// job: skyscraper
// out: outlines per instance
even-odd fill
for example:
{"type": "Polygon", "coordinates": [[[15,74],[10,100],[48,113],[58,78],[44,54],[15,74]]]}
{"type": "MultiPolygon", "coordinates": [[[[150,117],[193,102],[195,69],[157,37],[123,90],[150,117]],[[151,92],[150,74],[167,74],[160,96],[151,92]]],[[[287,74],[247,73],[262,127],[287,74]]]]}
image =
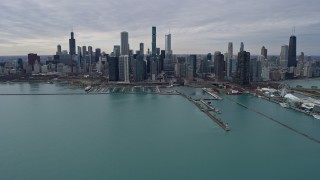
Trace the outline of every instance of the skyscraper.
{"type": "Polygon", "coordinates": [[[82,57],[80,58],[82,58],[81,62],[83,67],[81,68],[83,68],[83,72],[87,72],[87,50],[86,46],[82,46],[82,57]]]}
{"type": "Polygon", "coordinates": [[[129,79],[129,56],[127,55],[121,55],[119,59],[119,80],[122,81],[126,82],[130,82],[129,79]]]}
{"type": "Polygon", "coordinates": [[[267,59],[267,50],[264,45],[261,49],[261,55],[264,56],[265,59],[267,59]]]}
{"type": "Polygon", "coordinates": [[[62,54],[61,47],[60,43],[57,47],[57,50],[56,55],[58,55],[62,54]]]}
{"type": "Polygon", "coordinates": [[[121,33],[121,54],[119,58],[119,79],[120,81],[129,82],[129,42],[128,38],[129,38],[128,32],[124,32],[126,31],[122,32],[121,33]]]}
{"type": "Polygon", "coordinates": [[[124,32],[126,31],[122,32],[121,33],[121,55],[129,55],[129,42],[128,38],[129,38],[128,32],[124,32]]]}
{"type": "Polygon", "coordinates": [[[152,56],[155,57],[156,55],[156,28],[154,25],[152,28],[152,56]]]}
{"type": "Polygon", "coordinates": [[[121,53],[120,54],[121,49],[119,45],[114,45],[113,52],[115,57],[119,57],[121,53]]]}
{"type": "Polygon", "coordinates": [[[168,72],[167,73],[167,74],[172,75],[174,74],[174,66],[172,53],[171,44],[171,34],[167,34],[169,35],[165,35],[165,49],[166,55],[165,53],[164,67],[164,71],[168,72]]]}
{"type": "Polygon", "coordinates": [[[108,58],[109,70],[109,81],[118,81],[119,79],[119,57],[110,57],[108,58]]]}
{"type": "Polygon", "coordinates": [[[214,67],[215,77],[216,81],[220,82],[224,80],[224,56],[220,51],[216,51],[218,52],[215,52],[214,57],[214,67]]]}
{"type": "Polygon", "coordinates": [[[76,43],[74,38],[74,34],[75,33],[71,32],[71,38],[69,40],[69,54],[71,55],[75,55],[76,53],[76,43]]]}
{"type": "Polygon", "coordinates": [[[193,55],[190,55],[189,58],[189,63],[188,64],[192,67],[193,71],[193,77],[196,77],[197,63],[197,57],[194,53],[193,55]]]}
{"type": "Polygon", "coordinates": [[[292,35],[290,38],[289,43],[288,58],[288,67],[297,67],[296,46],[296,36],[292,35]]]}
{"type": "Polygon", "coordinates": [[[280,61],[280,66],[283,67],[287,67],[288,63],[288,45],[285,45],[281,46],[280,61]]]}
{"type": "Polygon", "coordinates": [[[226,75],[228,78],[231,77],[231,76],[232,72],[231,74],[232,64],[231,62],[233,58],[233,44],[234,43],[230,42],[228,44],[228,51],[227,56],[228,54],[226,61],[226,75]]]}
{"type": "Polygon", "coordinates": [[[81,52],[81,48],[79,45],[77,48],[78,52],[77,53],[77,59],[78,69],[80,72],[81,68],[81,55],[82,57],[81,52]]]}
{"type": "Polygon", "coordinates": [[[236,82],[240,84],[241,85],[248,85],[250,80],[250,53],[245,51],[242,51],[238,53],[238,60],[237,65],[236,76],[235,78],[236,82]]]}
{"type": "Polygon", "coordinates": [[[98,62],[101,55],[101,49],[99,48],[98,47],[95,51],[95,62],[98,62]]]}
{"type": "Polygon", "coordinates": [[[230,42],[228,44],[228,59],[232,59],[233,57],[233,44],[234,43],[230,42]]]}
{"type": "Polygon", "coordinates": [[[140,54],[142,54],[143,56],[144,52],[144,43],[140,43],[140,54]]]}
{"type": "Polygon", "coordinates": [[[244,51],[244,44],[245,43],[241,42],[240,47],[240,52],[244,51]]]}

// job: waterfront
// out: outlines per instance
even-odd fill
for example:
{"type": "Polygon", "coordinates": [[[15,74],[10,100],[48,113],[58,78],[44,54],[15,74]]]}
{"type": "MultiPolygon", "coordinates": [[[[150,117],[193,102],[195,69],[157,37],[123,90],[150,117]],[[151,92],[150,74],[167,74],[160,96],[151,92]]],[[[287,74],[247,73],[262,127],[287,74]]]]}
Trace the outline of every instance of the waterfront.
{"type": "Polygon", "coordinates": [[[288,84],[289,85],[291,86],[289,87],[294,87],[294,88],[299,85],[303,87],[304,88],[311,88],[313,86],[318,86],[316,87],[320,88],[320,78],[314,78],[310,79],[305,79],[297,80],[283,81],[283,82],[288,84]]]}
{"type": "MultiPolygon", "coordinates": [[[[213,105],[221,110],[222,114],[216,115],[224,122],[228,122],[232,131],[226,132],[190,102],[181,96],[176,95],[132,94],[112,94],[110,95],[84,96],[80,95],[70,96],[0,96],[1,119],[0,124],[0,179],[160,179],[320,179],[318,172],[320,153],[320,144],[319,144],[252,111],[238,105],[224,96],[221,101],[211,101],[213,105]]],[[[282,108],[278,105],[250,95],[228,96],[234,100],[274,118],[283,123],[316,139],[320,139],[320,121],[293,110],[282,108]]],[[[0,84],[0,93],[19,93],[83,92],[83,90],[71,89],[66,85],[52,84],[0,84]]],[[[208,97],[200,89],[196,89],[183,87],[179,89],[193,97],[208,97]]]]}

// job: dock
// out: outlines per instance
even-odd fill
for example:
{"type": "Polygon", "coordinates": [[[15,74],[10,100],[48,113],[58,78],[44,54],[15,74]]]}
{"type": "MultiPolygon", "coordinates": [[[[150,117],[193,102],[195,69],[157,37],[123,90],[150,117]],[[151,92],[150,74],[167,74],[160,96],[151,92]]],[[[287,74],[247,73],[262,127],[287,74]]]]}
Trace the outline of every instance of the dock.
{"type": "Polygon", "coordinates": [[[216,94],[211,92],[206,88],[202,88],[203,92],[204,91],[214,98],[214,100],[221,100],[224,98],[222,98],[216,94]]]}
{"type": "Polygon", "coordinates": [[[190,97],[182,93],[179,93],[179,94],[187,99],[195,105],[203,112],[209,117],[217,124],[223,129],[228,132],[228,131],[232,130],[229,127],[228,123],[225,123],[223,122],[219,119],[210,113],[210,111],[205,109],[198,103],[190,97]]]}
{"type": "Polygon", "coordinates": [[[206,102],[202,99],[199,101],[201,102],[205,105],[206,105],[210,112],[210,110],[211,110],[218,114],[221,114],[221,111],[218,109],[214,107],[210,104],[206,102]]]}

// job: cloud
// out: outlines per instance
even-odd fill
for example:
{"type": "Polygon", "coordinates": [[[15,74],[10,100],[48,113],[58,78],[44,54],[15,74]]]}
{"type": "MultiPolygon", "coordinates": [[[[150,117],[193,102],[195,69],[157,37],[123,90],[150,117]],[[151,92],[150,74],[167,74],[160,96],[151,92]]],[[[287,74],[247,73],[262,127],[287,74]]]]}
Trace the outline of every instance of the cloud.
{"type": "Polygon", "coordinates": [[[75,1],[71,0],[2,0],[0,7],[0,55],[14,55],[19,54],[24,55],[30,52],[35,52],[39,54],[55,54],[57,44],[61,44],[63,49],[68,49],[68,40],[73,27],[78,46],[88,45],[110,52],[115,44],[120,44],[120,31],[129,31],[130,48],[137,49],[140,42],[144,42],[146,48],[151,47],[151,26],[157,26],[157,46],[164,49],[164,37],[170,30],[172,34],[172,45],[174,53],[205,53],[217,51],[226,52],[228,42],[234,42],[235,53],[241,41],[245,43],[245,49],[253,54],[258,54],[263,45],[267,47],[270,54],[279,55],[281,45],[288,43],[292,27],[296,26],[296,33],[298,40],[298,50],[310,55],[319,55],[320,29],[320,13],[317,8],[320,4],[319,0],[310,0],[306,2],[302,0],[270,0],[266,1],[246,0],[186,0],[182,1],[174,0],[119,0],[115,1],[95,0],[88,1],[82,0],[75,1]]]}

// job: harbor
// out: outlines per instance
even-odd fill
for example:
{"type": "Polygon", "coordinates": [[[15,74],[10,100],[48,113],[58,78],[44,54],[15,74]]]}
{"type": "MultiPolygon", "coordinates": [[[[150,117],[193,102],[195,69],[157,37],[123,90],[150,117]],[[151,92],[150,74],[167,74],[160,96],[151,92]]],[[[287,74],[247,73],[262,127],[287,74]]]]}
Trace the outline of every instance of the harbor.
{"type": "MultiPolygon", "coordinates": [[[[228,132],[229,131],[231,130],[228,123],[225,123],[210,113],[210,110],[214,110],[216,113],[216,109],[215,111],[214,108],[208,105],[206,106],[208,109],[204,108],[206,107],[201,106],[202,105],[193,99],[191,98],[193,97],[188,96],[183,93],[179,93],[179,94],[187,99],[191,102],[196,106],[203,112],[218,125],[224,130],[228,132]]],[[[199,100],[202,102],[203,102],[203,100],[199,100]]],[[[203,103],[206,104],[208,103],[203,103]]]]}

